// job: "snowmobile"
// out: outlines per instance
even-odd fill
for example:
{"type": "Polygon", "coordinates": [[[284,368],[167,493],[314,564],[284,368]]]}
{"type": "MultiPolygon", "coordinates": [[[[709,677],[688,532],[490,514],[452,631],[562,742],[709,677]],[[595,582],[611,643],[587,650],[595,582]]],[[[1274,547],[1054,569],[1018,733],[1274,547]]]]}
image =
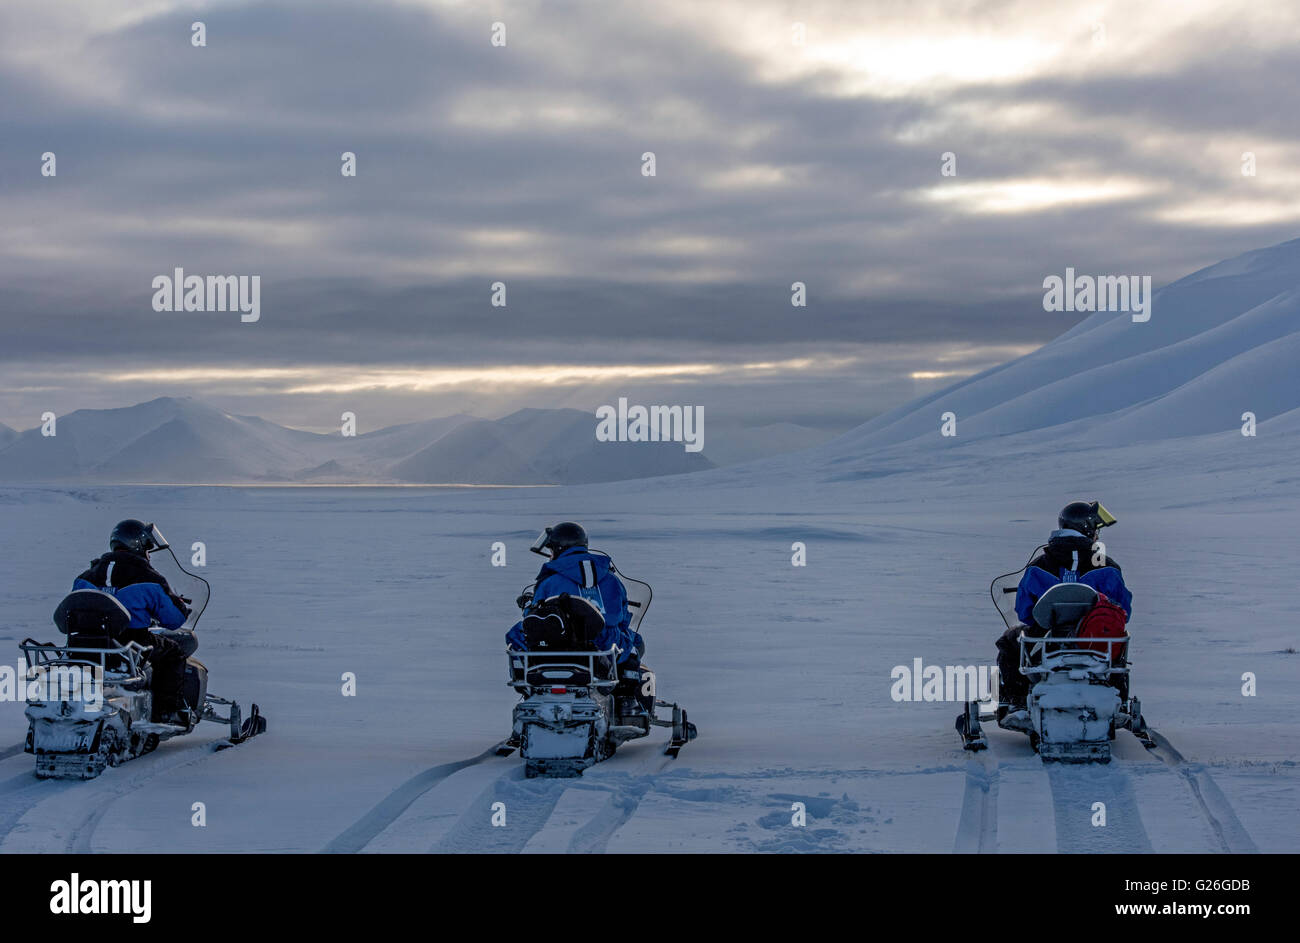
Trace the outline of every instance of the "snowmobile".
{"type": "MultiPolygon", "coordinates": [[[[1011,713],[1011,705],[1000,698],[995,710],[981,711],[982,701],[968,701],[955,723],[965,749],[975,751],[988,748],[981,724],[992,719],[999,727],[1026,733],[1033,748],[1044,761],[1108,763],[1111,757],[1111,745],[1118,729],[1129,729],[1147,749],[1156,745],[1142,715],[1140,700],[1129,693],[1128,634],[1100,638],[1079,634],[1080,624],[1098,603],[1100,594],[1090,586],[1078,582],[1053,585],[1039,598],[1032,612],[1034,622],[1048,630],[1042,638],[1021,634],[1019,641],[1019,670],[1031,682],[1024,714],[1011,713]]],[[[1023,569],[995,578],[989,589],[994,602],[1008,628],[1022,627],[1014,612],[1014,599],[1023,569]]]]}
{"type": "MultiPolygon", "coordinates": [[[[525,620],[531,644],[528,651],[508,649],[510,684],[522,697],[513,710],[512,735],[496,747],[496,754],[507,757],[517,748],[525,761],[525,777],[575,777],[594,764],[609,758],[622,743],[649,736],[653,725],[672,728],[664,754],[675,758],[683,746],[697,736],[697,729],[679,705],[654,697],[654,674],[644,667],[619,669],[619,647],[596,651],[592,641],[605,619],[581,597],[565,596],[541,602],[525,620]],[[660,709],[670,713],[664,719],[656,715],[660,709]]],[[[627,591],[631,631],[637,632],[654,593],[648,584],[625,576],[610,566],[627,591]]],[[[531,600],[534,584],[526,587],[519,600],[531,600]]]]}
{"type": "MultiPolygon", "coordinates": [[[[121,644],[113,640],[129,627],[132,615],[112,593],[94,589],[76,589],[64,598],[54,612],[53,622],[68,637],[67,644],[43,643],[27,637],[19,646],[26,660],[27,717],[29,724],[24,751],[35,755],[37,778],[93,780],[107,768],[151,752],[164,740],[191,733],[202,719],[229,725],[229,738],[218,749],[242,742],[268,729],[256,703],[245,719],[238,703],[207,693],[207,668],[195,658],[188,657],[181,691],[187,708],[185,724],[155,722],[149,648],[136,642],[121,644]]],[[[186,572],[155,527],[158,549],[168,549],[181,571],[208,586],[203,578],[186,572]]],[[[208,599],[182,628],[193,629],[207,605],[208,599]]]]}

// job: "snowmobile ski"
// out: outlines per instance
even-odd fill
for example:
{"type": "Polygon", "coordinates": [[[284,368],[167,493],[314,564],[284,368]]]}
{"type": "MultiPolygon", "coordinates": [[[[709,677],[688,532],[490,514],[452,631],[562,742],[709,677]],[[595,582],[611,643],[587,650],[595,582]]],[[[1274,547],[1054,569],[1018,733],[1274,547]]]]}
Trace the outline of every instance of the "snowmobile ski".
{"type": "Polygon", "coordinates": [[[962,713],[957,716],[955,725],[964,749],[970,751],[979,751],[987,748],[988,744],[981,727],[980,702],[972,701],[966,703],[962,713]]]}

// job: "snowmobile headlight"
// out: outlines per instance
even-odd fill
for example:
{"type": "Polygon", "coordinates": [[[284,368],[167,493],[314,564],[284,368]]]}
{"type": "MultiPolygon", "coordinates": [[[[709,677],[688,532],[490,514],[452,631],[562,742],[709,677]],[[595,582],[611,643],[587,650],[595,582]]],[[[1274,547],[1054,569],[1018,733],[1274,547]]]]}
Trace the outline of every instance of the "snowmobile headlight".
{"type": "Polygon", "coordinates": [[[148,525],[150,537],[153,544],[153,550],[163,550],[168,548],[169,544],[156,525],[152,523],[148,525]]]}

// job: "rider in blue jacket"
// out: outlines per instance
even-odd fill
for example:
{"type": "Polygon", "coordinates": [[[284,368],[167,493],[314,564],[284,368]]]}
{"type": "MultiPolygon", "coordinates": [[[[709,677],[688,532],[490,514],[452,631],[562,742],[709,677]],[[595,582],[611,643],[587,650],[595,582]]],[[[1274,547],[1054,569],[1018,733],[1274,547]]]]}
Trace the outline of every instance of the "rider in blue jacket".
{"type": "Polygon", "coordinates": [[[1034,637],[1041,637],[1046,631],[1033,620],[1032,610],[1040,597],[1051,587],[1063,582],[1079,582],[1091,586],[1124,610],[1127,619],[1132,614],[1132,595],[1126,585],[1119,565],[1107,555],[1100,562],[1093,559],[1099,529],[1116,521],[1098,502],[1075,501],[1063,508],[1058,519],[1059,529],[1052,532],[1044,550],[1029,563],[1021,577],[1017,591],[1015,610],[1023,625],[1008,629],[997,641],[999,674],[1002,690],[1002,700],[1008,705],[1008,714],[1023,710],[1028,692],[1028,681],[1019,671],[1019,638],[1022,633],[1034,637]]]}
{"type": "MultiPolygon", "coordinates": [[[[541,568],[530,597],[521,597],[519,601],[525,616],[543,601],[564,594],[581,597],[594,606],[603,615],[604,627],[594,642],[597,649],[606,650],[616,645],[621,649],[619,663],[621,668],[636,667],[645,649],[643,638],[630,628],[631,617],[625,588],[607,555],[589,550],[587,534],[580,524],[563,522],[545,530],[532,549],[550,558],[541,568]]],[[[522,650],[526,648],[522,619],[506,635],[508,646],[522,650]]]]}
{"type": "Polygon", "coordinates": [[[130,612],[131,622],[122,636],[115,639],[118,643],[135,642],[149,649],[149,660],[153,667],[154,719],[183,726],[193,724],[182,694],[186,660],[197,648],[197,640],[192,631],[183,628],[190,613],[186,600],[172,591],[167,581],[150,563],[149,554],[159,548],[159,536],[153,525],[132,519],[120,522],[110,534],[109,552],[93,560],[88,568],[74,579],[73,590],[93,589],[112,594],[130,612]]]}

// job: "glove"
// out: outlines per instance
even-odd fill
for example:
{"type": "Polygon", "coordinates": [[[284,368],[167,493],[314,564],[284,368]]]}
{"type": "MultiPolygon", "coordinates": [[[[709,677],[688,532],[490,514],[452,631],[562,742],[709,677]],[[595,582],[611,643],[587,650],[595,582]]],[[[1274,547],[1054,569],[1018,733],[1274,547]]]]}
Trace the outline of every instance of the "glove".
{"type": "Polygon", "coordinates": [[[526,609],[532,602],[534,596],[530,593],[524,593],[517,597],[515,601],[518,608],[522,610],[526,609]]]}
{"type": "Polygon", "coordinates": [[[176,643],[164,637],[154,636],[151,641],[151,647],[147,659],[151,663],[156,663],[179,655],[180,649],[176,643]]]}

